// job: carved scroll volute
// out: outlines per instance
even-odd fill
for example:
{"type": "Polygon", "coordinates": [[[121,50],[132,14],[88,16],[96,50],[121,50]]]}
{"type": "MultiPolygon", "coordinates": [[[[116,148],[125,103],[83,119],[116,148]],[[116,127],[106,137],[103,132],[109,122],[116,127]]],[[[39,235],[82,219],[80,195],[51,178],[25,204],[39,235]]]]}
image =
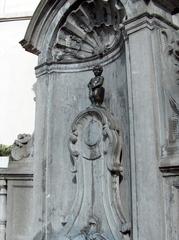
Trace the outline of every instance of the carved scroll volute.
{"type": "MultiPolygon", "coordinates": [[[[77,116],[73,124],[69,141],[69,148],[71,156],[73,168],[72,169],[76,177],[77,185],[79,185],[76,204],[73,210],[77,215],[74,218],[66,228],[79,229],[79,234],[84,227],[89,227],[88,222],[91,217],[97,219],[97,225],[101,226],[99,230],[96,234],[103,234],[100,236],[111,239],[123,239],[124,235],[128,239],[127,231],[129,231],[129,227],[124,216],[120,198],[119,185],[123,170],[121,165],[122,149],[122,137],[119,129],[116,127],[115,122],[111,117],[109,112],[103,108],[91,107],[77,116]],[[108,229],[106,235],[104,229],[108,229]]],[[[68,234],[71,236],[71,230],[68,234]]]]}
{"type": "MultiPolygon", "coordinates": [[[[99,101],[98,94],[102,85],[98,85],[99,91],[93,90],[90,95],[93,96],[92,105],[76,117],[72,124],[69,139],[69,150],[72,163],[72,170],[77,187],[76,197],[73,205],[70,209],[61,233],[57,234],[57,240],[64,236],[69,239],[82,239],[116,240],[129,239],[130,225],[127,221],[124,215],[120,197],[120,192],[119,188],[123,173],[122,164],[122,136],[121,131],[111,115],[102,104],[103,98],[99,101]]],[[[101,79],[97,78],[96,81],[101,79]]]]}

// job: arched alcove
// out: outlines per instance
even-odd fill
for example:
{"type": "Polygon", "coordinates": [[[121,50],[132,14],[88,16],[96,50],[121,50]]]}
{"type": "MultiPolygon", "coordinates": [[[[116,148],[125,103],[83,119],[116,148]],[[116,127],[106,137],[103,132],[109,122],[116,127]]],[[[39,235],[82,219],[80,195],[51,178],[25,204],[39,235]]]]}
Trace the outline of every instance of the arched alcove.
{"type": "MultiPolygon", "coordinates": [[[[121,165],[123,172],[121,176],[112,171],[110,174],[107,168],[106,173],[99,167],[94,169],[100,173],[96,174],[95,182],[105,174],[111,179],[107,190],[112,192],[114,199],[110,199],[110,193],[108,200],[101,196],[100,185],[93,185],[97,197],[95,208],[100,208],[94,215],[98,218],[100,226],[100,234],[104,233],[105,238],[112,240],[129,239],[131,222],[130,209],[131,204],[130,191],[129,133],[127,80],[124,36],[122,23],[126,16],[126,11],[121,1],[115,0],[110,1],[104,0],[73,1],[50,1],[45,5],[41,2],[32,19],[25,38],[21,43],[27,50],[39,55],[39,63],[36,69],[37,80],[36,87],[36,117],[34,153],[35,163],[34,217],[35,221],[34,228],[34,239],[41,239],[48,235],[50,239],[65,237],[73,238],[80,233],[84,227],[90,224],[88,221],[91,216],[88,211],[83,207],[88,201],[85,197],[90,188],[82,187],[81,183],[77,181],[71,169],[70,153],[68,147],[68,143],[71,125],[76,115],[90,106],[88,84],[93,77],[92,67],[100,64],[103,68],[105,96],[103,105],[115,120],[116,124],[120,130],[122,139],[122,160],[121,165]],[[84,196],[81,205],[82,210],[76,215],[75,209],[73,205],[77,193],[83,192],[84,196]],[[105,213],[105,201],[114,201],[116,206],[105,213]],[[122,217],[116,218],[114,214],[120,215],[120,201],[122,205],[122,217]],[[78,218],[78,214],[86,214],[86,218],[78,218]]],[[[86,172],[80,179],[86,178],[90,179],[90,175],[86,172]]]]}
{"type": "Polygon", "coordinates": [[[68,15],[64,17],[63,21],[60,23],[50,44],[49,51],[49,55],[47,61],[54,61],[66,63],[81,62],[86,62],[90,60],[94,60],[100,58],[102,58],[107,55],[111,52],[118,48],[118,53],[120,50],[120,45],[122,42],[122,22],[125,16],[124,6],[118,1],[112,1],[109,3],[105,1],[84,1],[76,3],[72,11],[68,13],[68,15]]]}

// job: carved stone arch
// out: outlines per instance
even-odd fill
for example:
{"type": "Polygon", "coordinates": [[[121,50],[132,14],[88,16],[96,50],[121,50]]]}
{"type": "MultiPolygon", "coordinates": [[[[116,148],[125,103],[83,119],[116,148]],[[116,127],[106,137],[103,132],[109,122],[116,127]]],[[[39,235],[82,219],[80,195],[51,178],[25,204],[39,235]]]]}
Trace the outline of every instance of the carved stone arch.
{"type": "Polygon", "coordinates": [[[39,55],[39,61],[40,63],[44,62],[44,58],[46,57],[49,50],[49,45],[53,38],[55,31],[57,35],[59,27],[64,24],[64,20],[67,16],[71,15],[74,10],[78,8],[79,5],[83,5],[86,1],[86,4],[93,4],[93,2],[101,2],[104,6],[109,6],[113,4],[115,8],[119,10],[121,17],[121,23],[122,21],[122,17],[127,16],[125,17],[130,17],[137,14],[139,10],[144,8],[147,4],[142,0],[135,1],[131,0],[111,0],[113,1],[105,0],[100,0],[96,1],[88,0],[90,1],[78,0],[70,0],[72,1],[64,0],[45,0],[47,1],[42,0],[39,4],[31,20],[24,38],[20,43],[26,50],[34,54],[39,55]]]}
{"type": "Polygon", "coordinates": [[[39,63],[49,62],[72,63],[82,61],[88,61],[92,59],[102,58],[118,47],[120,50],[120,44],[122,41],[122,33],[121,24],[126,16],[125,8],[122,3],[126,1],[114,0],[110,1],[102,0],[95,1],[91,0],[85,1],[79,0],[66,1],[63,0],[59,1],[48,1],[46,4],[42,1],[39,5],[33,17],[29,26],[24,40],[21,41],[22,46],[28,51],[39,55],[39,63]]]}
{"type": "Polygon", "coordinates": [[[99,0],[95,1],[76,1],[73,8],[63,20],[59,25],[55,33],[55,37],[53,37],[49,47],[49,51],[47,61],[54,62],[67,63],[82,62],[100,58],[102,58],[117,48],[120,50],[120,46],[123,40],[121,23],[122,23],[125,16],[125,11],[123,6],[120,1],[116,0],[108,1],[99,0]]]}
{"type": "MultiPolygon", "coordinates": [[[[41,0],[31,20],[24,39],[20,42],[23,47],[28,51],[32,53],[37,55],[42,54],[49,49],[44,49],[43,41],[47,42],[46,36],[48,36],[48,39],[52,39],[52,35],[55,30],[57,26],[70,12],[74,8],[74,4],[78,5],[86,1],[80,0],[70,0],[72,1],[66,0],[41,0]]],[[[171,4],[169,0],[164,1],[160,0],[115,0],[109,1],[111,0],[100,0],[106,4],[108,4],[111,2],[116,1],[117,5],[123,5],[126,14],[126,18],[135,17],[143,12],[147,11],[149,3],[152,2],[156,3],[160,8],[163,8],[172,13],[178,12],[179,5],[176,0],[174,0],[171,4]]],[[[93,2],[89,0],[88,2],[93,2]]]]}

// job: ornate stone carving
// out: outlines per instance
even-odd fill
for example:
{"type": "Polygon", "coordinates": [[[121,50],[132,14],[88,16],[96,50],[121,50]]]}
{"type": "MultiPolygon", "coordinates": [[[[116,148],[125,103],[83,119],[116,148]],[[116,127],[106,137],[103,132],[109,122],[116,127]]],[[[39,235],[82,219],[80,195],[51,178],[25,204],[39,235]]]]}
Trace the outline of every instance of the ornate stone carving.
{"type": "Polygon", "coordinates": [[[69,141],[69,150],[72,164],[72,168],[77,186],[77,191],[73,206],[67,215],[63,217],[63,230],[52,239],[69,239],[78,240],[82,239],[93,240],[101,240],[114,239],[118,240],[122,239],[129,240],[130,226],[125,217],[124,211],[121,200],[120,191],[120,183],[123,177],[122,156],[122,132],[115,120],[107,109],[99,104],[94,104],[78,114],[72,123],[69,141]]]}
{"type": "MultiPolygon", "coordinates": [[[[91,107],[79,114],[72,124],[72,128],[69,140],[69,148],[73,167],[72,170],[76,176],[77,184],[79,184],[79,191],[77,194],[76,204],[74,205],[76,209],[74,211],[79,215],[75,217],[80,219],[84,214],[89,217],[94,215],[98,215],[97,209],[103,206],[104,214],[106,216],[98,216],[105,226],[106,222],[101,219],[107,217],[109,224],[109,229],[116,221],[118,224],[117,228],[120,232],[116,233],[119,239],[124,239],[121,237],[129,232],[129,226],[127,223],[123,213],[123,209],[121,204],[119,190],[119,183],[122,176],[123,169],[121,164],[122,158],[122,141],[121,130],[117,127],[116,123],[109,112],[105,109],[97,106],[91,107]],[[88,202],[89,206],[84,208],[82,206],[84,201],[88,202]],[[101,199],[96,199],[97,203],[93,203],[95,197],[99,196],[101,194],[101,199]],[[84,191],[85,191],[87,195],[82,197],[83,194],[79,192],[84,191]],[[110,206],[112,201],[114,204],[113,208],[110,206]],[[88,174],[85,174],[87,170],[88,174]],[[89,212],[90,216],[88,216],[89,212]]],[[[106,239],[105,233],[101,235],[101,233],[96,232],[92,234],[85,233],[86,238],[93,239],[106,239]]],[[[73,223],[75,229],[76,227],[75,221],[73,223]]]]}
{"type": "Polygon", "coordinates": [[[23,158],[27,158],[31,155],[32,151],[32,145],[33,139],[31,135],[29,134],[19,134],[12,147],[11,154],[12,160],[19,161],[17,160],[22,160],[23,158]]]}
{"type": "Polygon", "coordinates": [[[163,30],[162,33],[164,35],[165,39],[165,51],[167,59],[166,60],[169,65],[170,71],[173,71],[171,76],[172,78],[174,77],[177,85],[178,84],[179,86],[179,32],[175,31],[172,31],[168,29],[167,30],[163,30]]]}
{"type": "Polygon", "coordinates": [[[55,40],[52,46],[52,50],[51,54],[54,61],[64,62],[85,61],[96,58],[102,57],[117,47],[119,47],[119,43],[121,40],[122,35],[121,28],[121,23],[125,15],[123,5],[117,0],[106,1],[104,0],[90,0],[86,1],[83,1],[76,9],[69,13],[68,17],[64,21],[58,32],[55,40]]]}
{"type": "Polygon", "coordinates": [[[73,238],[73,240],[81,240],[79,239],[84,240],[107,240],[103,234],[101,233],[100,232],[100,228],[99,219],[95,218],[96,217],[91,217],[88,222],[88,225],[86,226],[82,229],[80,234],[73,238]]]}
{"type": "Polygon", "coordinates": [[[162,155],[164,156],[167,154],[172,154],[179,150],[177,146],[179,142],[179,110],[177,101],[179,102],[178,94],[179,88],[177,85],[179,85],[179,33],[176,31],[172,31],[168,29],[164,29],[166,30],[162,30],[164,50],[164,57],[163,61],[164,65],[164,77],[163,81],[164,85],[164,93],[166,104],[167,121],[168,129],[167,143],[163,146],[162,151],[162,155]]]}

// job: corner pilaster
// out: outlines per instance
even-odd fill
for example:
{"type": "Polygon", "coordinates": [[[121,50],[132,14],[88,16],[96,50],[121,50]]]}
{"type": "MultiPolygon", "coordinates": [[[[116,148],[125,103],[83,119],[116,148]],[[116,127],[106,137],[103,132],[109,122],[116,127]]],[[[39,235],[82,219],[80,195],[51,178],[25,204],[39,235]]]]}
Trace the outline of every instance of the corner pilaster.
{"type": "Polygon", "coordinates": [[[168,24],[154,16],[147,14],[143,14],[136,18],[125,23],[126,39],[126,49],[128,84],[129,114],[130,130],[131,174],[132,204],[133,240],[149,240],[154,239],[161,240],[165,239],[164,232],[165,227],[164,222],[163,208],[164,206],[162,188],[162,178],[159,169],[159,157],[160,115],[159,113],[160,105],[158,96],[159,92],[159,82],[162,70],[159,40],[159,30],[167,26],[171,28],[171,24],[168,24]]]}

